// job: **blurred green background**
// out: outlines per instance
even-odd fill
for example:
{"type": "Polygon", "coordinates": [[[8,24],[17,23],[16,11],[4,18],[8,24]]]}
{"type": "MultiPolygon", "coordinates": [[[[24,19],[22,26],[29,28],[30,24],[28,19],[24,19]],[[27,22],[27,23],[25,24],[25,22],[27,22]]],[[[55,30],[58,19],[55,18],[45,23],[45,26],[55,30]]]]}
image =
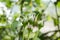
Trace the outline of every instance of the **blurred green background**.
{"type": "Polygon", "coordinates": [[[0,40],[60,40],[60,0],[0,0],[0,40]]]}

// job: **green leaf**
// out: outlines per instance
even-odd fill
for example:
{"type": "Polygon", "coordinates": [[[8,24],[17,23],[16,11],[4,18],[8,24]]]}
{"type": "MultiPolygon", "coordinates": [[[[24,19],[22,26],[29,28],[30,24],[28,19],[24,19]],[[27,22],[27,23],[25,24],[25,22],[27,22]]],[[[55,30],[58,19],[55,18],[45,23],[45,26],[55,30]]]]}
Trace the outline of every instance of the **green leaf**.
{"type": "Polygon", "coordinates": [[[58,1],[57,6],[60,7],[60,2],[59,3],[58,1]]]}
{"type": "Polygon", "coordinates": [[[51,16],[48,15],[47,18],[48,22],[50,20],[52,20],[51,16]]]}
{"type": "Polygon", "coordinates": [[[41,23],[37,25],[39,26],[38,27],[39,29],[43,27],[43,24],[41,23]]]}
{"type": "Polygon", "coordinates": [[[13,21],[11,27],[13,30],[14,32],[15,30],[18,26],[18,22],[17,21],[13,21]]]}
{"type": "Polygon", "coordinates": [[[42,14],[38,11],[34,11],[34,13],[36,13],[37,20],[41,20],[42,18],[42,14]]]}
{"type": "Polygon", "coordinates": [[[0,0],[0,2],[3,2],[5,0],[0,0]]]}
{"type": "Polygon", "coordinates": [[[6,5],[9,9],[11,7],[12,3],[10,0],[6,0],[6,5]]]}
{"type": "Polygon", "coordinates": [[[60,40],[60,38],[58,39],[59,40],[60,40]]]}
{"type": "Polygon", "coordinates": [[[4,15],[0,15],[0,21],[1,23],[5,23],[7,20],[6,15],[2,14],[4,15]]]}
{"type": "Polygon", "coordinates": [[[36,4],[40,5],[40,0],[35,0],[36,4]]]}
{"type": "Polygon", "coordinates": [[[29,23],[34,26],[37,26],[37,22],[30,20],[28,20],[29,23]]]}
{"type": "Polygon", "coordinates": [[[12,26],[13,27],[17,27],[18,23],[17,21],[13,21],[12,26]]]}
{"type": "Polygon", "coordinates": [[[29,23],[26,21],[25,22],[23,21],[22,23],[24,27],[29,23]]]}
{"type": "Polygon", "coordinates": [[[58,20],[54,18],[53,17],[54,25],[57,26],[58,24],[58,20]]]}
{"type": "Polygon", "coordinates": [[[3,40],[11,40],[11,37],[7,35],[5,36],[4,36],[3,40]]]}
{"type": "Polygon", "coordinates": [[[36,33],[30,33],[29,38],[34,38],[35,34],[36,33]]]}
{"type": "Polygon", "coordinates": [[[12,1],[8,0],[0,0],[0,2],[5,2],[7,7],[10,8],[12,4],[12,1]]]}
{"type": "Polygon", "coordinates": [[[38,37],[36,38],[33,39],[35,40],[40,40],[38,37]]]}
{"type": "Polygon", "coordinates": [[[15,21],[16,19],[16,18],[20,16],[20,14],[19,13],[15,13],[13,17],[14,19],[15,21]]]}

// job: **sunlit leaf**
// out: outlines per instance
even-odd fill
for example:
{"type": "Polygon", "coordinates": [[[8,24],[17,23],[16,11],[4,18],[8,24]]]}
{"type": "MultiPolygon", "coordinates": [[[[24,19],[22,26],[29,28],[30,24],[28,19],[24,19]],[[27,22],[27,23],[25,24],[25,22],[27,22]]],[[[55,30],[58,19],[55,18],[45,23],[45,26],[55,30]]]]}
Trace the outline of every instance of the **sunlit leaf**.
{"type": "Polygon", "coordinates": [[[58,1],[57,6],[60,7],[60,2],[59,3],[58,1]]]}
{"type": "Polygon", "coordinates": [[[14,19],[15,21],[16,19],[16,18],[20,16],[20,14],[19,13],[15,13],[13,17],[14,19]]]}
{"type": "Polygon", "coordinates": [[[34,38],[35,34],[36,33],[30,33],[29,38],[34,38]]]}
{"type": "Polygon", "coordinates": [[[48,15],[47,18],[47,20],[52,20],[51,16],[48,15]]]}
{"type": "Polygon", "coordinates": [[[59,40],[60,40],[60,38],[58,39],[59,40]]]}
{"type": "Polygon", "coordinates": [[[6,5],[9,9],[11,7],[12,3],[10,0],[6,0],[6,5]]]}
{"type": "Polygon", "coordinates": [[[35,1],[39,6],[40,4],[40,0],[35,0],[35,1]]]}
{"type": "Polygon", "coordinates": [[[4,36],[3,40],[11,40],[11,37],[7,35],[5,36],[4,36]]]}
{"type": "Polygon", "coordinates": [[[0,2],[3,2],[5,0],[0,0],[0,2]]]}

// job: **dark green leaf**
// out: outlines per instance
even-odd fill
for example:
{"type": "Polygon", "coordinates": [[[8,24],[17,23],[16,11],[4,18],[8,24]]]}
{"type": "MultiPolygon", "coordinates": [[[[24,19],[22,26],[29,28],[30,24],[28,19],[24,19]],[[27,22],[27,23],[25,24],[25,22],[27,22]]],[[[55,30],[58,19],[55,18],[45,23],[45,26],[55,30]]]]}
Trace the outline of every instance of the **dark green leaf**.
{"type": "Polygon", "coordinates": [[[53,17],[54,25],[57,26],[58,24],[58,20],[54,18],[53,17]]]}

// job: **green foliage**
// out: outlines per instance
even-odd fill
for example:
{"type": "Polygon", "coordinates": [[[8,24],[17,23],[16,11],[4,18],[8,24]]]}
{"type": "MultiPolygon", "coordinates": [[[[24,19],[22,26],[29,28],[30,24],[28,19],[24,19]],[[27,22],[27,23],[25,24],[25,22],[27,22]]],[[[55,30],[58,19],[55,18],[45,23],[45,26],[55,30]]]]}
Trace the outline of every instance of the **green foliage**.
{"type": "Polygon", "coordinates": [[[59,22],[57,19],[53,18],[54,22],[54,25],[57,26],[58,26],[59,22]]]}
{"type": "Polygon", "coordinates": [[[58,1],[57,6],[60,7],[60,2],[59,3],[58,1]]]}
{"type": "Polygon", "coordinates": [[[6,5],[9,9],[11,7],[12,3],[10,0],[6,0],[6,5]]]}
{"type": "Polygon", "coordinates": [[[40,7],[40,0],[35,0],[35,1],[40,7]]]}
{"type": "Polygon", "coordinates": [[[31,2],[31,0],[26,0],[24,1],[28,3],[25,5],[29,5],[31,2]]]}
{"type": "Polygon", "coordinates": [[[7,19],[5,14],[1,15],[0,16],[0,23],[6,23],[7,19]]]}
{"type": "Polygon", "coordinates": [[[10,8],[12,4],[12,1],[10,0],[0,0],[1,2],[5,2],[7,7],[10,8]]]}
{"type": "Polygon", "coordinates": [[[18,26],[18,22],[17,21],[13,21],[11,26],[13,29],[17,27],[18,26]]]}
{"type": "Polygon", "coordinates": [[[5,36],[4,37],[2,40],[11,40],[11,38],[7,35],[5,36]]]}
{"type": "MultiPolygon", "coordinates": [[[[59,32],[60,30],[57,31],[56,30],[52,32],[56,32],[52,36],[46,36],[47,34],[51,32],[48,32],[43,34],[40,32],[40,29],[44,27],[44,22],[47,21],[47,20],[50,21],[50,20],[53,20],[54,21],[55,26],[59,26],[59,22],[60,20],[59,20],[58,13],[56,13],[57,15],[56,16],[57,16],[57,18],[52,18],[50,15],[46,15],[46,14],[44,15],[44,13],[47,8],[46,9],[42,8],[44,5],[41,3],[41,0],[19,0],[17,2],[14,2],[10,0],[0,0],[0,2],[4,2],[6,7],[7,7],[4,9],[3,7],[3,9],[4,10],[2,15],[0,15],[0,23],[2,24],[0,25],[0,40],[16,40],[17,38],[18,40],[55,40],[56,39],[56,40],[60,40],[60,38],[56,37],[56,33],[59,32]],[[13,5],[18,5],[19,6],[19,10],[20,12],[16,12],[16,13],[14,13],[14,15],[12,15],[13,14],[13,12],[12,12],[12,7],[13,7],[13,5]],[[6,10],[5,9],[7,9],[8,12],[8,8],[11,11],[10,14],[7,18],[7,16],[5,12],[6,10]],[[10,16],[12,17],[12,19],[11,18],[9,19],[10,16]],[[42,18],[44,16],[44,19],[42,18]],[[20,18],[18,19],[18,17],[20,18]],[[42,6],[40,7],[40,6],[42,6]],[[23,11],[23,10],[25,10],[23,11]],[[45,17],[47,17],[45,18],[45,17]],[[45,19],[47,19],[45,20],[45,19]],[[19,20],[17,21],[17,20],[19,20]],[[32,15],[33,15],[33,16],[32,15]],[[6,24],[6,25],[5,24],[6,24]],[[5,25],[5,26],[4,25],[5,25]],[[35,28],[36,27],[36,28],[35,28]]],[[[56,2],[54,2],[54,5],[60,7],[60,0],[58,0],[56,2]]],[[[56,10],[57,11],[57,9],[56,10]]],[[[49,6],[49,5],[48,5],[49,6]]],[[[9,13],[8,13],[9,14],[9,13]]],[[[59,27],[58,27],[59,28],[59,27]]]]}
{"type": "Polygon", "coordinates": [[[0,0],[0,2],[3,2],[5,0],[0,0]]]}

